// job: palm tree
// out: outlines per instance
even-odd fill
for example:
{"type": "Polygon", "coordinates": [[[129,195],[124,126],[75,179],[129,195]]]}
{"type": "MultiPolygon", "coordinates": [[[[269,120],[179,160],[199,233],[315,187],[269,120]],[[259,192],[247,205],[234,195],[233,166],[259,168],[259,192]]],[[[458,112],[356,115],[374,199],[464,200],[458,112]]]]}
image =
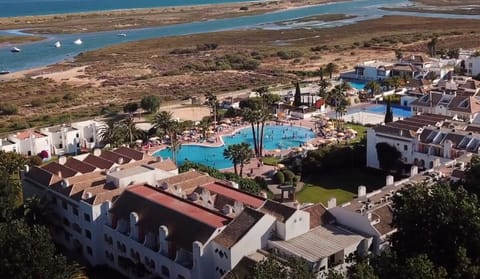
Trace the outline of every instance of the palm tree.
{"type": "Polygon", "coordinates": [[[328,80],[322,79],[319,83],[319,96],[325,99],[326,99],[327,95],[327,88],[331,86],[331,84],[328,80]]]}
{"type": "Polygon", "coordinates": [[[170,144],[169,149],[172,153],[172,159],[176,164],[176,157],[177,153],[181,147],[181,145],[177,138],[178,133],[182,131],[183,126],[177,121],[172,118],[172,113],[163,111],[156,115],[154,123],[154,128],[161,133],[162,136],[168,135],[170,140],[170,144]]]}
{"type": "Polygon", "coordinates": [[[365,90],[370,91],[370,92],[374,97],[376,94],[381,92],[381,87],[379,83],[377,81],[373,80],[368,82],[367,82],[364,87],[365,90]]]}
{"type": "Polygon", "coordinates": [[[255,155],[259,156],[259,148],[256,135],[255,124],[259,123],[261,115],[260,115],[259,111],[254,111],[246,107],[243,111],[243,116],[244,120],[250,123],[252,132],[253,142],[254,147],[255,155]]]}
{"type": "Polygon", "coordinates": [[[24,208],[23,213],[26,221],[30,224],[46,224],[47,219],[48,221],[49,214],[52,210],[45,196],[41,198],[37,196],[33,196],[26,199],[24,203],[24,208]]]}
{"type": "Polygon", "coordinates": [[[129,144],[131,144],[137,139],[141,138],[141,132],[135,125],[134,119],[130,114],[128,117],[122,120],[122,128],[125,130],[126,140],[129,144]]]}
{"type": "Polygon", "coordinates": [[[331,62],[327,64],[325,69],[326,73],[330,74],[329,75],[329,78],[332,79],[333,74],[338,72],[338,65],[337,65],[334,63],[331,62]]]}
{"type": "Polygon", "coordinates": [[[202,134],[203,138],[205,138],[207,137],[207,133],[209,126],[210,128],[211,123],[211,119],[207,117],[206,117],[202,119],[197,126],[198,127],[202,129],[202,134]]]}
{"type": "Polygon", "coordinates": [[[326,70],[322,67],[321,66],[317,72],[318,76],[319,74],[320,80],[321,81],[325,80],[324,79],[324,77],[327,73],[326,70]]]}
{"type": "Polygon", "coordinates": [[[217,109],[218,103],[217,96],[212,94],[213,93],[209,93],[205,94],[207,104],[210,108],[214,126],[214,130],[217,123],[217,109]]]}
{"type": "Polygon", "coordinates": [[[122,135],[123,133],[121,126],[117,120],[113,119],[108,119],[105,123],[99,130],[99,135],[101,139],[102,144],[106,145],[109,144],[113,146],[115,146],[120,145],[125,137],[122,135]]]}
{"type": "Polygon", "coordinates": [[[230,145],[224,150],[223,155],[225,159],[230,159],[232,162],[234,166],[234,170],[235,174],[242,176],[243,174],[243,169],[245,164],[248,164],[253,156],[253,153],[248,143],[239,143],[241,144],[236,144],[230,145]],[[238,173],[238,165],[240,165],[240,173],[238,173]]]}

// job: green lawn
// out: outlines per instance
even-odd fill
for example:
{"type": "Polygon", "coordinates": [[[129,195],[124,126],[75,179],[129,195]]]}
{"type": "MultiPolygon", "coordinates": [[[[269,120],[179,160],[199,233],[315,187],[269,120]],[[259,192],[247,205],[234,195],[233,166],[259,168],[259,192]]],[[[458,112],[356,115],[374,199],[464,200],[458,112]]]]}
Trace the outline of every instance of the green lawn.
{"type": "Polygon", "coordinates": [[[356,131],[357,132],[357,136],[353,141],[352,139],[351,143],[359,142],[363,137],[366,137],[366,132],[368,128],[368,127],[358,124],[347,123],[344,127],[347,129],[348,128],[350,128],[356,131]]]}
{"type": "Polygon", "coordinates": [[[305,181],[305,186],[296,196],[300,202],[310,202],[315,203],[322,202],[325,206],[331,197],[337,198],[337,204],[341,204],[350,201],[356,195],[358,186],[363,185],[367,187],[367,191],[369,192],[385,185],[385,174],[378,171],[365,168],[359,169],[343,169],[333,172],[323,173],[305,181]]]}
{"type": "Polygon", "coordinates": [[[278,159],[278,158],[272,156],[270,157],[271,156],[267,156],[262,158],[262,162],[266,165],[277,166],[279,160],[278,159]]]}

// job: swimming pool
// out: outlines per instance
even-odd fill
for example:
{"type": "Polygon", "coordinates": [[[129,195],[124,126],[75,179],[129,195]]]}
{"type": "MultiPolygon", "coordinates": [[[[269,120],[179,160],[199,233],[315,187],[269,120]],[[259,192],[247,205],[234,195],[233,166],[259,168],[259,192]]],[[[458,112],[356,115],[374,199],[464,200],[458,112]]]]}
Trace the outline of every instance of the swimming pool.
{"type": "Polygon", "coordinates": [[[348,82],[351,86],[353,88],[357,90],[364,90],[365,84],[366,84],[365,82],[357,81],[348,81],[348,82]]]}
{"type": "MultiPolygon", "coordinates": [[[[223,139],[225,145],[220,147],[210,147],[188,144],[182,145],[177,155],[177,164],[180,165],[187,160],[199,163],[220,169],[231,168],[233,165],[230,160],[224,159],[223,154],[224,149],[229,145],[245,142],[249,143],[253,147],[253,140],[251,128],[247,127],[237,131],[233,136],[224,136],[223,139]]],[[[311,139],[315,137],[315,133],[306,128],[295,126],[266,125],[264,133],[264,150],[287,149],[293,147],[299,146],[311,139]]],[[[171,157],[171,151],[167,149],[154,152],[154,156],[171,157]]]]}
{"type": "MultiPolygon", "coordinates": [[[[407,118],[412,116],[411,110],[410,107],[399,106],[395,106],[393,104],[391,107],[393,114],[394,117],[398,117],[407,118]]],[[[366,108],[365,111],[367,112],[379,114],[383,114],[384,115],[386,111],[386,105],[384,104],[379,104],[366,108]]]]}

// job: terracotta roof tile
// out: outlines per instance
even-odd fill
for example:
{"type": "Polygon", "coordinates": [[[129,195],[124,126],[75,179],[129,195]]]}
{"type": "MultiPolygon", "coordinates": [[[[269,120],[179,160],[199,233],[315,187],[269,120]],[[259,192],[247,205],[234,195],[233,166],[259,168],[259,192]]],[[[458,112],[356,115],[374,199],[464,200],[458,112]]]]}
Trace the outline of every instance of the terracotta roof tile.
{"type": "Polygon", "coordinates": [[[373,214],[379,217],[380,219],[379,223],[375,224],[374,226],[378,232],[382,235],[385,235],[394,231],[394,229],[392,225],[393,216],[393,212],[392,208],[388,205],[379,208],[371,212],[373,214]]]}
{"type": "Polygon", "coordinates": [[[280,203],[269,200],[267,200],[263,206],[259,209],[261,212],[269,214],[275,217],[278,221],[283,222],[284,222],[293,215],[296,211],[296,209],[280,203]]]}
{"type": "Polygon", "coordinates": [[[312,229],[316,227],[334,223],[335,222],[335,218],[334,217],[323,205],[319,203],[302,209],[302,210],[307,212],[310,213],[310,229],[312,229]]]}
{"type": "Polygon", "coordinates": [[[107,160],[103,158],[98,157],[91,154],[90,154],[82,161],[92,165],[93,165],[98,168],[103,169],[110,169],[115,163],[115,162],[107,160]]]}
{"type": "Polygon", "coordinates": [[[52,162],[48,164],[43,166],[42,168],[52,173],[53,174],[55,174],[62,178],[66,178],[74,176],[80,173],[70,168],[60,164],[56,162],[52,162]],[[62,174],[60,175],[57,174],[62,174]]]}
{"type": "Polygon", "coordinates": [[[48,171],[36,166],[32,166],[26,174],[26,178],[28,178],[40,184],[45,186],[49,186],[61,180],[62,179],[48,171]]]}
{"type": "Polygon", "coordinates": [[[130,157],[113,152],[106,150],[102,150],[102,152],[100,156],[99,157],[116,163],[122,165],[122,164],[126,164],[132,161],[133,159],[130,157]]]}
{"type": "Polygon", "coordinates": [[[125,147],[121,147],[116,149],[112,152],[114,152],[127,157],[132,158],[136,161],[142,160],[143,159],[145,154],[144,152],[129,148],[125,147]]]}
{"type": "Polygon", "coordinates": [[[172,195],[147,186],[140,185],[130,187],[119,196],[114,203],[110,211],[115,218],[129,220],[130,213],[134,212],[138,214],[139,218],[138,226],[145,232],[151,232],[157,234],[160,226],[165,225],[169,230],[168,240],[172,242],[173,246],[178,248],[182,248],[188,251],[192,251],[192,242],[199,241],[204,244],[218,228],[228,223],[232,219],[220,215],[209,210],[172,195]]]}
{"type": "Polygon", "coordinates": [[[87,173],[95,171],[98,168],[94,166],[85,162],[78,160],[74,158],[70,158],[65,162],[64,166],[69,167],[69,168],[81,173],[87,173]]]}
{"type": "Polygon", "coordinates": [[[230,223],[227,226],[220,234],[215,237],[214,241],[226,248],[230,248],[236,244],[260,219],[264,216],[264,214],[253,209],[247,207],[230,223]]]}
{"type": "Polygon", "coordinates": [[[200,188],[206,189],[213,193],[227,197],[252,207],[257,208],[261,207],[265,203],[265,199],[242,191],[229,186],[226,186],[219,182],[214,182],[201,186],[200,188]]]}

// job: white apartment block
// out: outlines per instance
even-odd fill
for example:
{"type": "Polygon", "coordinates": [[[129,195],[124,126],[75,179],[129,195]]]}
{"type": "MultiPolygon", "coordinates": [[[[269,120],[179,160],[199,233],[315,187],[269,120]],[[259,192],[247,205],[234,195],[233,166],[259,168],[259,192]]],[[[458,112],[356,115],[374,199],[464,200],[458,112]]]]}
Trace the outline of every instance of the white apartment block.
{"type": "Polygon", "coordinates": [[[470,76],[474,76],[474,77],[480,74],[480,56],[475,56],[471,55],[464,60],[465,69],[465,73],[470,76]]]}
{"type": "Polygon", "coordinates": [[[341,78],[368,81],[374,80],[375,81],[381,81],[387,79],[390,75],[392,69],[394,65],[393,63],[377,61],[366,61],[355,66],[354,71],[342,73],[340,75],[341,78]]]}
{"type": "Polygon", "coordinates": [[[76,122],[69,125],[65,125],[42,128],[38,131],[29,130],[9,135],[6,139],[1,139],[0,144],[0,150],[16,152],[29,156],[36,155],[43,151],[47,152],[49,157],[55,155],[76,154],[90,150],[100,145],[99,132],[104,122],[89,120],[88,121],[76,122]]]}
{"type": "Polygon", "coordinates": [[[418,115],[402,120],[378,126],[368,129],[367,134],[367,167],[379,168],[379,164],[377,156],[376,145],[381,142],[388,143],[402,153],[402,163],[414,165],[421,169],[430,169],[444,164],[463,156],[468,153],[479,154],[480,140],[480,124],[452,120],[445,116],[439,115],[423,114],[425,115],[418,115]]]}
{"type": "Polygon", "coordinates": [[[51,201],[55,215],[52,219],[57,242],[84,257],[92,265],[105,264],[131,278],[148,278],[152,277],[185,279],[192,278],[220,278],[238,265],[244,257],[254,254],[261,249],[275,251],[282,254],[306,259],[312,270],[323,271],[344,264],[353,253],[366,254],[371,243],[371,236],[358,234],[335,225],[335,220],[322,205],[317,205],[301,209],[289,206],[238,190],[235,183],[219,180],[194,170],[179,174],[177,168],[170,160],[164,161],[125,147],[110,151],[104,151],[76,156],[43,166],[28,168],[23,174],[24,198],[34,195],[45,197],[51,201]]]}

